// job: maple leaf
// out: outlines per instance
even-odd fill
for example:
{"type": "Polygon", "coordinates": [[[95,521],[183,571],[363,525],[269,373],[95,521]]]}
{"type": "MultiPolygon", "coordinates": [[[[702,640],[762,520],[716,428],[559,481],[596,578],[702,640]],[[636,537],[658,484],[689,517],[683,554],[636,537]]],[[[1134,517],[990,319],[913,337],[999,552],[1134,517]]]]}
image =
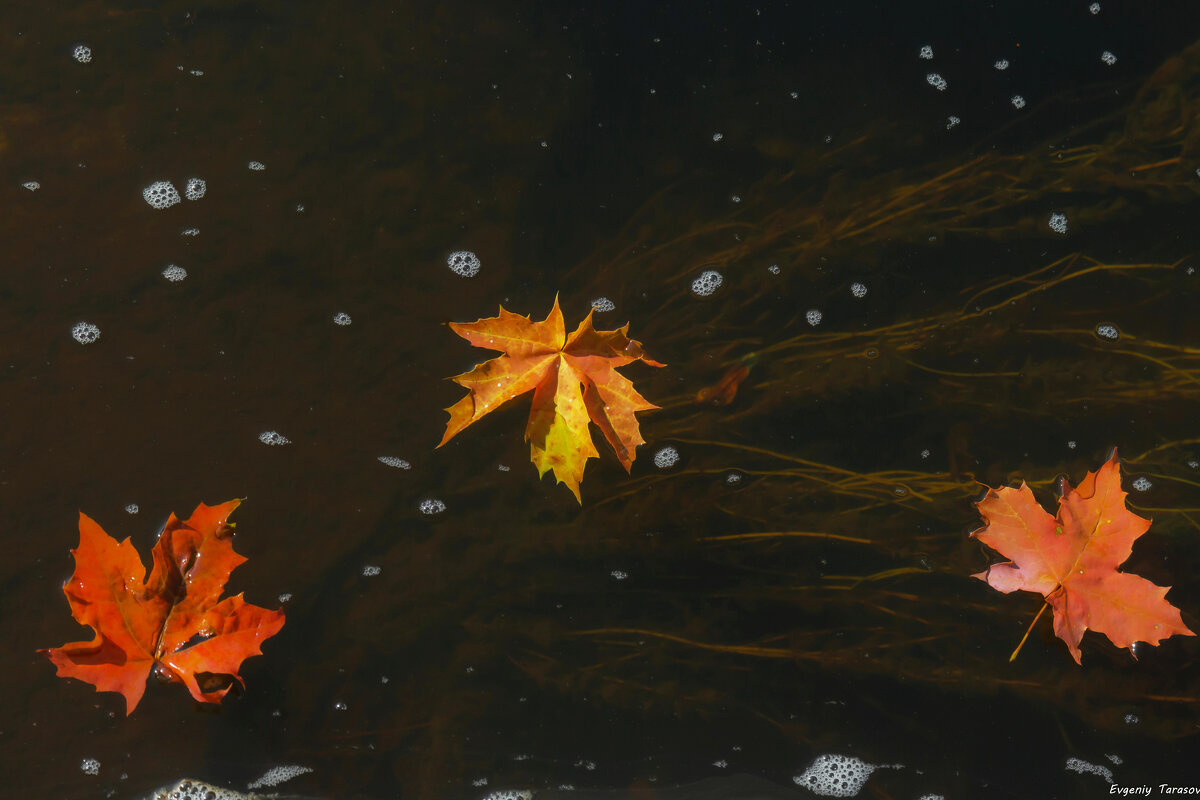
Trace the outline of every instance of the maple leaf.
{"type": "Polygon", "coordinates": [[[1088,628],[1105,634],[1116,646],[1130,648],[1138,640],[1154,645],[1173,634],[1194,635],[1182,622],[1180,610],[1164,600],[1169,587],[1160,587],[1137,575],[1118,571],[1117,567],[1130,556],[1133,542],[1148,530],[1151,522],[1127,510],[1115,448],[1109,460],[1095,473],[1089,473],[1075,490],[1064,479],[1057,517],[1052,517],[1038,505],[1028,485],[1023,482],[1019,488],[990,489],[977,505],[986,525],[970,534],[1011,560],[974,575],[1005,594],[1019,589],[1040,594],[1053,610],[1055,632],[1067,645],[1076,662],[1081,664],[1079,642],[1088,628]]]}
{"type": "Polygon", "coordinates": [[[147,581],[142,561],[128,538],[118,543],[93,520],[80,512],[80,545],[72,552],[77,568],[63,588],[76,621],[95,630],[95,639],[40,651],[56,665],[58,677],[72,677],[93,684],[98,691],[115,691],[125,696],[128,716],[139,703],[152,668],[167,680],[183,682],[197,701],[218,703],[232,684],[207,691],[198,684],[204,673],[228,676],[243,683],[237,672],[244,658],[260,654],[259,644],[281,630],[285,614],[245,603],[241,594],[219,600],[232,570],[247,560],[232,548],[232,525],[225,520],[241,502],[235,499],[217,506],[199,505],[188,520],[181,521],[171,514],[152,551],[153,568],[147,581]]]}
{"type": "Polygon", "coordinates": [[[634,413],[655,408],[615,369],[637,360],[655,367],[665,366],[647,357],[638,342],[627,337],[628,324],[618,330],[596,331],[592,324],[592,311],[568,337],[557,297],[547,319],[539,323],[500,308],[498,316],[467,323],[449,323],[452,330],[475,346],[504,353],[452,379],[470,393],[447,410],[451,416],[439,448],[462,430],[511,399],[532,390],[534,394],[525,439],[531,444],[531,459],[542,477],[551,469],[558,482],[565,483],[581,503],[579,488],[587,459],[599,457],[588,428],[589,419],[598,426],[628,472],[635,458],[637,446],[644,443],[634,413]]]}

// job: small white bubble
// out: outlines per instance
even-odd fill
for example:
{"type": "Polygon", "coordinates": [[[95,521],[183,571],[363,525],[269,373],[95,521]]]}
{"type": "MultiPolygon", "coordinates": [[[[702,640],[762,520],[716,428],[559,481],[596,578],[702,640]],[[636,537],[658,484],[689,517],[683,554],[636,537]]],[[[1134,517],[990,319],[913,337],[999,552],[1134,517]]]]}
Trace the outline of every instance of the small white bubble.
{"type": "Polygon", "coordinates": [[[71,333],[72,337],[81,344],[87,345],[96,342],[100,336],[100,330],[96,325],[85,322],[79,322],[72,328],[71,333]]]}
{"type": "Polygon", "coordinates": [[[421,501],[419,505],[420,512],[426,515],[434,515],[442,513],[446,510],[446,506],[444,502],[438,499],[430,498],[421,501]]]}
{"type": "Polygon", "coordinates": [[[791,99],[795,100],[799,98],[799,96],[800,96],[798,91],[791,91],[790,94],[791,99]]]}
{"type": "Polygon", "coordinates": [[[1193,459],[1188,461],[1187,462],[1187,466],[1192,469],[1196,469],[1200,468],[1200,461],[1193,459]]]}
{"type": "Polygon", "coordinates": [[[22,184],[23,187],[30,191],[37,191],[40,187],[40,183],[36,181],[27,181],[22,184]]]}
{"type": "Polygon", "coordinates": [[[293,597],[293,593],[280,593],[277,598],[279,603],[284,604],[290,602],[293,597]]]}
{"type": "Polygon", "coordinates": [[[1152,488],[1153,484],[1149,479],[1144,476],[1140,476],[1132,482],[1133,488],[1140,492],[1144,492],[1152,488]]]}
{"type": "Polygon", "coordinates": [[[929,84],[939,91],[945,91],[948,87],[948,82],[938,73],[931,72],[927,74],[926,79],[929,84]]]}
{"type": "Polygon", "coordinates": [[[718,132],[712,133],[712,140],[715,144],[715,142],[720,142],[724,138],[722,133],[718,132]]]}
{"type": "Polygon", "coordinates": [[[1106,754],[1106,757],[1115,765],[1120,765],[1124,763],[1123,759],[1119,755],[1115,754],[1106,754]]]}
{"type": "Polygon", "coordinates": [[[290,444],[290,440],[273,430],[262,432],[258,437],[259,441],[267,445],[274,446],[280,446],[290,444]]]}
{"type": "Polygon", "coordinates": [[[349,708],[346,703],[342,701],[335,701],[334,706],[335,710],[341,711],[345,711],[349,708]]]}
{"type": "Polygon", "coordinates": [[[171,282],[179,282],[185,279],[188,273],[185,269],[177,265],[172,264],[164,268],[161,274],[167,280],[171,282]]]}
{"type": "Polygon", "coordinates": [[[472,787],[483,787],[488,785],[488,778],[484,777],[472,779],[472,787]]]}
{"type": "Polygon", "coordinates": [[[333,321],[336,325],[343,326],[349,326],[352,322],[350,315],[344,312],[339,312],[333,317],[333,321]]]}
{"type": "Polygon", "coordinates": [[[1110,51],[1104,50],[1100,57],[1101,61],[1107,65],[1111,66],[1117,62],[1116,56],[1110,51]]]}
{"type": "Polygon", "coordinates": [[[591,300],[591,308],[598,312],[607,312],[615,310],[615,305],[613,301],[606,297],[599,297],[591,300]]]}
{"type": "Polygon", "coordinates": [[[198,236],[200,232],[198,228],[191,227],[181,231],[181,235],[186,236],[192,236],[190,237],[198,236]]]}
{"type": "Polygon", "coordinates": [[[618,581],[622,581],[627,579],[629,577],[627,573],[621,570],[614,570],[610,573],[612,578],[618,581]]]}
{"type": "Polygon", "coordinates": [[[1057,233],[1062,234],[1067,233],[1068,226],[1067,222],[1067,218],[1065,214],[1055,212],[1050,215],[1048,222],[1050,229],[1057,233]]]}
{"type": "Polygon", "coordinates": [[[1011,99],[1011,103],[1015,109],[1022,109],[1026,104],[1025,99],[1020,95],[1014,95],[1011,99]]]}
{"type": "Polygon", "coordinates": [[[498,470],[502,472],[508,472],[510,471],[510,467],[504,464],[499,464],[498,466],[498,470]]]}
{"type": "Polygon", "coordinates": [[[856,298],[861,298],[866,296],[868,292],[868,288],[864,283],[858,282],[853,282],[850,286],[851,295],[856,298]]]}
{"type": "Polygon", "coordinates": [[[725,483],[730,486],[734,486],[738,485],[742,482],[743,478],[742,474],[737,472],[728,472],[725,477],[725,483]]]}
{"type": "Polygon", "coordinates": [[[91,758],[83,758],[80,763],[80,769],[84,774],[94,776],[98,775],[101,765],[98,760],[91,758]]]}
{"type": "Polygon", "coordinates": [[[996,70],[1003,71],[1007,69],[1010,65],[1009,60],[1002,58],[996,61],[993,66],[996,70]]]}
{"type": "Polygon", "coordinates": [[[250,161],[247,165],[248,169],[255,171],[262,171],[266,169],[265,165],[258,161],[250,161]]]}
{"type": "Polygon", "coordinates": [[[169,181],[157,181],[143,189],[143,197],[146,203],[159,210],[165,209],[181,202],[180,196],[176,188],[169,181]]]}
{"type": "Polygon", "coordinates": [[[780,267],[776,264],[772,264],[767,268],[770,273],[774,275],[779,275],[781,271],[780,267]]]}
{"type": "Polygon", "coordinates": [[[376,459],[382,463],[390,467],[405,470],[411,469],[411,464],[405,460],[392,456],[381,456],[376,459]]]}
{"type": "Polygon", "coordinates": [[[933,48],[929,45],[925,45],[920,48],[919,54],[919,58],[927,60],[930,60],[934,58],[933,48]]]}
{"type": "Polygon", "coordinates": [[[708,270],[704,272],[692,282],[691,291],[698,296],[709,296],[719,288],[723,282],[723,276],[718,272],[714,270],[708,270]]]}
{"type": "Polygon", "coordinates": [[[447,258],[447,265],[451,271],[463,277],[473,277],[480,271],[481,265],[480,259],[472,251],[454,251],[447,258]]]}
{"type": "Polygon", "coordinates": [[[669,446],[665,446],[656,453],[653,458],[654,465],[661,469],[668,469],[678,463],[679,459],[679,452],[673,447],[669,446]]]}
{"type": "Polygon", "coordinates": [[[1100,14],[1101,9],[1101,5],[1097,2],[1093,2],[1089,7],[1089,11],[1094,15],[1100,14]]]}
{"type": "Polygon", "coordinates": [[[1137,715],[1131,713],[1124,716],[1124,722],[1127,724],[1136,724],[1140,721],[1137,715]]]}
{"type": "Polygon", "coordinates": [[[930,457],[931,453],[929,449],[925,449],[921,451],[920,456],[922,459],[926,459],[930,457]]]}
{"type": "Polygon", "coordinates": [[[947,131],[957,126],[961,121],[959,117],[953,115],[947,116],[946,127],[945,125],[947,131]]]}
{"type": "Polygon", "coordinates": [[[92,50],[87,45],[81,44],[75,47],[72,54],[74,59],[80,63],[89,63],[92,59],[92,50]]]}
{"type": "Polygon", "coordinates": [[[199,77],[204,75],[203,70],[197,69],[192,69],[188,72],[193,76],[199,77]]]}
{"type": "Polygon", "coordinates": [[[811,309],[806,312],[805,317],[807,322],[810,326],[815,327],[819,325],[823,319],[823,315],[821,311],[816,309],[811,309]]]}
{"type": "Polygon", "coordinates": [[[193,177],[187,180],[185,186],[185,196],[188,200],[193,201],[203,198],[206,193],[206,182],[202,179],[193,177]]]}
{"type": "Polygon", "coordinates": [[[724,769],[728,767],[728,762],[723,759],[719,759],[721,760],[714,761],[712,765],[717,768],[724,769]]]}
{"type": "Polygon", "coordinates": [[[736,194],[731,196],[731,202],[737,204],[741,204],[742,200],[741,196],[736,194]]]}
{"type": "Polygon", "coordinates": [[[1097,326],[1095,330],[1096,335],[1104,340],[1115,341],[1120,338],[1120,333],[1117,327],[1111,324],[1104,323],[1097,326]]]}
{"type": "MultiPolygon", "coordinates": [[[[274,787],[282,783],[293,779],[301,775],[313,772],[313,768],[296,765],[282,765],[270,768],[261,776],[248,784],[247,788],[251,790],[269,787],[274,787]]],[[[213,793],[207,793],[205,797],[213,793]]]]}
{"type": "Polygon", "coordinates": [[[124,510],[128,513],[132,515],[136,515],[140,510],[138,504],[127,504],[124,510]]]}
{"type": "Polygon", "coordinates": [[[1071,440],[1067,442],[1067,445],[1069,449],[1076,449],[1077,445],[1077,441],[1071,440]]]}
{"type": "Polygon", "coordinates": [[[374,565],[365,565],[362,569],[361,574],[365,577],[371,577],[378,576],[381,572],[381,567],[374,565]]]}

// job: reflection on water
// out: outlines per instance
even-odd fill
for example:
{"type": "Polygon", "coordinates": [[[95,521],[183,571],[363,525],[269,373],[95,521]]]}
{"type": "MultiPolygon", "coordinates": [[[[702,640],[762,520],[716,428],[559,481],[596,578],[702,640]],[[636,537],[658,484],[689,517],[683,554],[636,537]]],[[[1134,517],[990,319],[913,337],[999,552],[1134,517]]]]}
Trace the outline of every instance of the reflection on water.
{"type": "Polygon", "coordinates": [[[367,6],[170,2],[153,7],[6,8],[0,141],[8,198],[0,288],[5,425],[0,493],[7,513],[0,576],[8,699],[0,716],[3,772],[30,797],[136,797],[186,776],[240,790],[281,764],[311,769],[281,785],[301,797],[481,797],[512,788],[550,797],[808,797],[796,780],[827,764],[871,766],[861,797],[1090,797],[1116,785],[1187,783],[1197,722],[1196,640],[1175,638],[1131,656],[1090,633],[1078,668],[1047,625],[1037,627],[1014,664],[1006,658],[1039,608],[1035,598],[1003,597],[969,576],[995,559],[970,539],[979,487],[1026,479],[1047,504],[1057,475],[1077,480],[1119,445],[1132,510],[1155,521],[1124,567],[1164,586],[1195,628],[1200,446],[1193,424],[1200,373],[1195,216],[1200,189],[1200,52],[1189,10],[1021,4],[970,9],[641,4],[367,6]],[[216,708],[196,708],[154,684],[128,720],[118,698],[60,678],[34,651],[78,636],[61,594],[80,509],[147,549],[169,510],[240,496],[238,551],[250,557],[228,588],[285,603],[289,625],[241,670],[249,689],[216,708]],[[536,478],[516,403],[434,450],[460,389],[445,380],[483,360],[444,326],[508,310],[540,314],[558,294],[567,317],[625,323],[666,370],[626,370],[657,410],[638,417],[647,440],[629,476],[608,452],[588,468],[580,506],[566,489],[536,478]]]}

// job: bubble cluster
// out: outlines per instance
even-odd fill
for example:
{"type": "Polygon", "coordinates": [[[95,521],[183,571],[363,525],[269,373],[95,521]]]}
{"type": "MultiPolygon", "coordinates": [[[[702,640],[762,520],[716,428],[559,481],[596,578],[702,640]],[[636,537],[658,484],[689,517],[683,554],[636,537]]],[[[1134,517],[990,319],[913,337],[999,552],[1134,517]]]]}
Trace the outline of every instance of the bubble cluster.
{"type": "Polygon", "coordinates": [[[442,513],[446,510],[446,506],[444,502],[438,499],[433,498],[429,498],[421,501],[419,505],[419,509],[422,514],[429,515],[434,515],[442,513]]]}
{"type": "Polygon", "coordinates": [[[953,115],[947,116],[946,126],[946,130],[949,130],[960,124],[961,121],[959,117],[953,115]]]}
{"type": "Polygon", "coordinates": [[[1124,716],[1124,722],[1127,724],[1136,724],[1139,722],[1139,718],[1136,714],[1129,713],[1124,716]]]}
{"type": "Polygon", "coordinates": [[[715,144],[715,142],[720,142],[724,138],[723,134],[719,132],[712,133],[712,140],[715,144]]]}
{"type": "Polygon", "coordinates": [[[679,459],[679,452],[673,447],[669,446],[665,446],[654,455],[653,460],[655,466],[661,469],[667,469],[672,467],[678,463],[679,459]]]}
{"type": "Polygon", "coordinates": [[[996,70],[1003,71],[1007,69],[1010,65],[1009,60],[1002,58],[996,61],[993,66],[996,70]]]}
{"type": "Polygon", "coordinates": [[[313,772],[313,768],[296,765],[281,765],[269,769],[261,776],[248,784],[247,788],[252,790],[267,787],[273,787],[304,774],[313,772]]]}
{"type": "Polygon", "coordinates": [[[925,449],[921,451],[920,456],[922,459],[926,459],[930,457],[931,453],[929,449],[925,449]]]}
{"type": "Polygon", "coordinates": [[[1116,56],[1110,51],[1104,50],[1099,59],[1105,64],[1111,66],[1117,62],[1116,56]]]}
{"type": "Polygon", "coordinates": [[[810,326],[815,327],[819,325],[823,319],[823,315],[821,311],[817,309],[810,309],[806,312],[805,317],[806,321],[810,326]]]}
{"type": "Polygon", "coordinates": [[[772,264],[767,268],[770,273],[774,275],[779,275],[781,271],[780,267],[776,264],[772,264]]]}
{"type": "Polygon", "coordinates": [[[932,72],[927,74],[926,79],[929,84],[939,91],[945,91],[948,87],[948,82],[938,73],[932,72]]]}
{"type": "Polygon", "coordinates": [[[592,300],[590,305],[593,310],[599,312],[607,312],[615,310],[615,303],[610,299],[606,297],[599,297],[592,300]]]}
{"type": "Polygon", "coordinates": [[[238,792],[214,786],[190,779],[184,779],[166,789],[161,789],[154,793],[153,797],[158,800],[248,800],[247,796],[238,792]]]}
{"type": "Polygon", "coordinates": [[[382,463],[390,467],[406,470],[411,469],[411,464],[405,460],[392,456],[381,456],[376,459],[382,463]]]}
{"type": "Polygon", "coordinates": [[[30,191],[37,191],[40,187],[40,183],[36,181],[27,181],[22,184],[23,187],[30,191]]]}
{"type": "Polygon", "coordinates": [[[725,475],[725,483],[729,486],[735,486],[740,485],[743,479],[743,475],[740,473],[731,471],[725,475]]]}
{"type": "Polygon", "coordinates": [[[92,50],[87,45],[79,44],[73,50],[72,55],[75,60],[80,63],[89,63],[92,59],[92,50]]]}
{"type": "Polygon", "coordinates": [[[247,165],[248,169],[255,171],[262,171],[266,169],[265,165],[258,161],[250,161],[247,165]]]}
{"type": "Polygon", "coordinates": [[[920,48],[919,54],[919,58],[927,60],[930,60],[934,58],[933,48],[929,45],[925,45],[920,48]]]}
{"type": "Polygon", "coordinates": [[[1152,488],[1153,484],[1146,476],[1140,476],[1131,483],[1134,489],[1140,492],[1144,492],[1152,488]]]}
{"type": "Polygon", "coordinates": [[[723,282],[723,276],[718,272],[714,270],[706,270],[691,283],[691,290],[695,295],[703,297],[711,295],[720,287],[723,282]]]}
{"type": "Polygon", "coordinates": [[[533,796],[533,792],[528,790],[501,790],[492,792],[480,799],[483,800],[532,800],[533,796]]]}
{"type": "Polygon", "coordinates": [[[200,232],[198,228],[193,227],[189,227],[181,231],[181,235],[186,236],[198,236],[200,232]]]}
{"type": "Polygon", "coordinates": [[[728,767],[728,762],[724,759],[720,759],[713,762],[712,765],[717,768],[724,769],[728,767]]]}
{"type": "Polygon", "coordinates": [[[138,504],[129,504],[125,506],[124,510],[128,513],[132,515],[136,515],[140,510],[138,504]]]}
{"type": "Polygon", "coordinates": [[[1018,109],[1022,109],[1026,104],[1024,97],[1020,95],[1014,95],[1010,101],[1014,108],[1018,109]]]}
{"type": "Polygon", "coordinates": [[[187,180],[185,186],[185,196],[188,200],[193,201],[200,199],[206,195],[206,182],[202,179],[193,177],[187,180]]]}
{"type": "Polygon", "coordinates": [[[91,758],[83,758],[80,763],[80,769],[85,774],[94,776],[98,775],[101,765],[98,760],[91,758]]]}
{"type": "Polygon", "coordinates": [[[161,210],[172,206],[181,202],[181,198],[175,186],[167,181],[157,181],[143,189],[143,198],[151,207],[161,210]]]}
{"type": "Polygon", "coordinates": [[[1100,14],[1101,7],[1100,3],[1094,1],[1089,7],[1089,11],[1094,15],[1100,14]]]}
{"type": "Polygon", "coordinates": [[[1075,440],[1071,440],[1067,442],[1067,445],[1069,449],[1076,449],[1077,445],[1077,443],[1075,440]]]}
{"type": "Polygon", "coordinates": [[[1101,338],[1110,341],[1117,341],[1120,337],[1120,333],[1118,329],[1115,325],[1107,323],[1102,323],[1097,326],[1094,333],[1101,338]]]}
{"type": "Polygon", "coordinates": [[[876,767],[851,756],[832,755],[826,754],[818,757],[803,774],[792,778],[796,784],[802,786],[819,795],[833,797],[855,797],[876,767]]]}
{"type": "Polygon", "coordinates": [[[1068,226],[1065,214],[1055,212],[1050,215],[1048,222],[1050,229],[1059,234],[1066,234],[1068,226]]]}
{"type": "Polygon", "coordinates": [[[481,266],[481,262],[475,253],[468,251],[454,251],[447,258],[447,265],[451,271],[463,277],[474,277],[480,270],[481,266]]]}
{"type": "MultiPolygon", "coordinates": [[[[381,567],[374,565],[365,565],[362,569],[361,574],[365,577],[371,577],[378,576],[381,572],[381,567]]],[[[253,786],[249,788],[254,788],[253,786]]]]}
{"type": "Polygon", "coordinates": [[[71,333],[72,337],[78,342],[85,345],[93,343],[100,337],[100,330],[96,325],[85,322],[79,322],[72,328],[71,333]]]}
{"type": "Polygon", "coordinates": [[[267,445],[274,446],[280,446],[290,444],[290,440],[273,430],[262,432],[258,437],[259,441],[267,445]]]}
{"type": "Polygon", "coordinates": [[[333,321],[336,325],[343,326],[349,326],[352,322],[350,315],[344,312],[339,312],[333,317],[333,321]]]}
{"type": "Polygon", "coordinates": [[[1090,763],[1074,757],[1068,757],[1064,766],[1066,770],[1076,772],[1080,774],[1092,774],[1104,778],[1109,784],[1113,784],[1113,772],[1106,767],[1090,763]]]}
{"type": "Polygon", "coordinates": [[[858,298],[865,297],[868,292],[868,288],[864,283],[858,282],[853,282],[850,286],[850,290],[853,297],[858,298]]]}
{"type": "Polygon", "coordinates": [[[621,570],[613,570],[610,574],[612,578],[618,581],[622,581],[627,579],[629,577],[627,573],[621,570]]]}
{"type": "Polygon", "coordinates": [[[175,264],[171,264],[164,268],[161,274],[167,280],[171,282],[179,282],[185,279],[188,273],[185,269],[175,264]]]}

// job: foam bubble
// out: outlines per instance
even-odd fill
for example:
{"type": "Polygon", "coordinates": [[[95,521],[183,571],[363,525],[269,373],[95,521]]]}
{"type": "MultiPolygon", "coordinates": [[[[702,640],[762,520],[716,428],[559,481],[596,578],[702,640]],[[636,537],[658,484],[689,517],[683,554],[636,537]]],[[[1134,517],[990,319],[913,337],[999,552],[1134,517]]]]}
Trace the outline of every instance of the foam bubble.
{"type": "MultiPolygon", "coordinates": [[[[378,576],[381,572],[381,567],[374,565],[365,565],[362,569],[361,574],[365,577],[371,577],[378,576]]],[[[249,788],[256,788],[252,786],[249,788]]]]}
{"type": "Polygon", "coordinates": [[[782,269],[776,264],[774,264],[767,267],[768,271],[774,275],[779,275],[782,269]]]}
{"type": "Polygon", "coordinates": [[[960,118],[954,115],[947,116],[946,127],[945,125],[947,131],[957,126],[961,122],[960,118]]]}
{"type": "Polygon", "coordinates": [[[206,182],[202,179],[193,177],[188,179],[185,185],[185,196],[188,200],[193,201],[200,199],[206,195],[206,182]]]}
{"type": "Polygon", "coordinates": [[[1055,212],[1051,214],[1048,223],[1049,227],[1055,232],[1061,234],[1067,233],[1068,226],[1065,214],[1055,212]]]}
{"type": "Polygon", "coordinates": [[[533,792],[528,790],[502,790],[492,792],[480,799],[482,800],[532,800],[533,792]]]}
{"type": "Polygon", "coordinates": [[[1124,722],[1127,724],[1138,724],[1139,720],[1138,716],[1132,713],[1124,715],[1124,722]]]}
{"type": "Polygon", "coordinates": [[[1025,98],[1021,95],[1013,95],[1010,101],[1014,108],[1018,109],[1022,109],[1026,104],[1025,98]]]}
{"type": "Polygon", "coordinates": [[[334,323],[340,326],[349,326],[352,322],[350,315],[344,312],[338,312],[333,318],[334,323]]]}
{"type": "Polygon", "coordinates": [[[269,769],[261,776],[248,784],[247,788],[251,790],[266,787],[273,787],[304,774],[313,772],[313,768],[297,765],[281,765],[269,769]]]}
{"type": "Polygon", "coordinates": [[[30,191],[37,191],[40,187],[40,183],[36,181],[27,181],[22,184],[23,187],[30,191]]]}
{"type": "Polygon", "coordinates": [[[392,456],[381,456],[376,459],[382,463],[390,467],[406,470],[411,469],[411,464],[405,460],[392,456]]]}
{"type": "Polygon", "coordinates": [[[860,282],[853,282],[850,287],[851,294],[856,298],[863,298],[868,292],[868,287],[864,284],[860,282]]]}
{"type": "Polygon", "coordinates": [[[679,452],[673,447],[669,446],[665,446],[656,453],[653,458],[654,465],[661,469],[669,469],[678,463],[679,459],[679,452]]]}
{"type": "Polygon", "coordinates": [[[473,277],[478,273],[481,267],[481,262],[474,252],[468,251],[456,251],[451,253],[447,258],[447,266],[453,272],[463,277],[473,277]]]}
{"type": "Polygon", "coordinates": [[[1132,482],[1133,488],[1140,492],[1144,492],[1152,488],[1153,484],[1146,476],[1140,476],[1132,482]]]}
{"type": "Polygon", "coordinates": [[[1092,774],[1104,778],[1110,784],[1114,783],[1112,771],[1106,767],[1090,763],[1074,757],[1070,757],[1066,759],[1065,768],[1067,770],[1076,772],[1080,774],[1092,774]]]}
{"type": "Polygon", "coordinates": [[[1095,329],[1095,334],[1102,339],[1109,341],[1117,341],[1120,337],[1119,329],[1115,325],[1107,323],[1101,323],[1095,329]]]}
{"type": "Polygon", "coordinates": [[[1107,65],[1112,66],[1117,62],[1116,56],[1110,51],[1104,50],[1100,57],[1101,61],[1107,65]]]}
{"type": "Polygon", "coordinates": [[[615,310],[615,305],[613,301],[606,297],[599,297],[591,300],[591,307],[594,311],[601,312],[607,312],[615,310]]]}
{"type": "Polygon", "coordinates": [[[439,499],[433,498],[429,498],[421,501],[419,505],[420,512],[426,515],[434,515],[442,513],[446,510],[446,506],[444,502],[439,499]]]}
{"type": "Polygon", "coordinates": [[[1089,7],[1089,11],[1094,15],[1100,14],[1101,7],[1100,3],[1094,1],[1089,7]]]}
{"type": "Polygon", "coordinates": [[[185,269],[177,265],[172,264],[164,268],[161,274],[167,280],[171,282],[179,282],[185,279],[188,273],[185,269]]]}
{"type": "Polygon", "coordinates": [[[618,581],[622,581],[628,579],[629,576],[627,572],[620,570],[613,570],[610,574],[612,578],[618,581]]]}
{"type": "Polygon", "coordinates": [[[80,763],[80,769],[84,774],[94,776],[98,775],[101,765],[98,760],[91,758],[83,758],[80,763]]]}
{"type": "Polygon", "coordinates": [[[128,513],[132,515],[139,513],[139,506],[136,504],[129,504],[125,506],[124,510],[128,513]]]}
{"type": "Polygon", "coordinates": [[[184,779],[169,787],[154,792],[151,796],[154,800],[248,800],[247,796],[235,791],[214,786],[190,779],[184,779]]]}
{"type": "Polygon", "coordinates": [[[266,169],[265,165],[258,161],[250,161],[247,165],[248,169],[255,171],[262,171],[266,169]]]}
{"type": "Polygon", "coordinates": [[[191,227],[181,231],[181,235],[186,236],[198,236],[200,232],[198,228],[191,227]]]}
{"type": "Polygon", "coordinates": [[[87,45],[79,44],[73,50],[72,55],[75,60],[80,63],[89,63],[92,59],[92,50],[87,45]]]}
{"type": "Polygon", "coordinates": [[[1006,70],[1010,65],[1009,60],[1002,58],[997,60],[994,64],[994,68],[997,70],[1002,71],[1006,70]]]}
{"type": "Polygon", "coordinates": [[[691,283],[691,291],[698,296],[709,296],[719,288],[723,282],[723,276],[718,272],[714,270],[706,270],[691,283]]]}
{"type": "Polygon", "coordinates": [[[810,326],[815,327],[819,325],[823,319],[823,315],[821,311],[817,309],[810,309],[805,313],[806,321],[810,326]]]}
{"type": "Polygon", "coordinates": [[[258,438],[260,442],[272,446],[278,446],[290,444],[290,440],[273,430],[269,430],[260,434],[258,438]]]}
{"type": "Polygon", "coordinates": [[[72,337],[81,344],[87,345],[96,342],[100,336],[100,330],[96,325],[82,321],[73,326],[71,333],[72,337]]]}
{"type": "Polygon", "coordinates": [[[925,45],[920,48],[919,54],[919,58],[926,60],[930,60],[934,58],[933,48],[929,45],[925,45]]]}
{"type": "Polygon", "coordinates": [[[717,132],[712,134],[712,140],[714,143],[719,142],[724,138],[723,133],[717,132]]]}
{"type": "Polygon", "coordinates": [[[793,778],[796,784],[807,788],[816,794],[833,797],[855,797],[876,767],[851,756],[825,754],[820,756],[800,775],[793,778]]]}
{"type": "Polygon", "coordinates": [[[927,74],[926,79],[929,84],[939,91],[945,91],[948,87],[948,82],[938,73],[931,72],[927,74]]]}
{"type": "Polygon", "coordinates": [[[143,199],[154,208],[161,210],[182,202],[180,196],[174,185],[167,181],[157,181],[143,189],[143,199]]]}

